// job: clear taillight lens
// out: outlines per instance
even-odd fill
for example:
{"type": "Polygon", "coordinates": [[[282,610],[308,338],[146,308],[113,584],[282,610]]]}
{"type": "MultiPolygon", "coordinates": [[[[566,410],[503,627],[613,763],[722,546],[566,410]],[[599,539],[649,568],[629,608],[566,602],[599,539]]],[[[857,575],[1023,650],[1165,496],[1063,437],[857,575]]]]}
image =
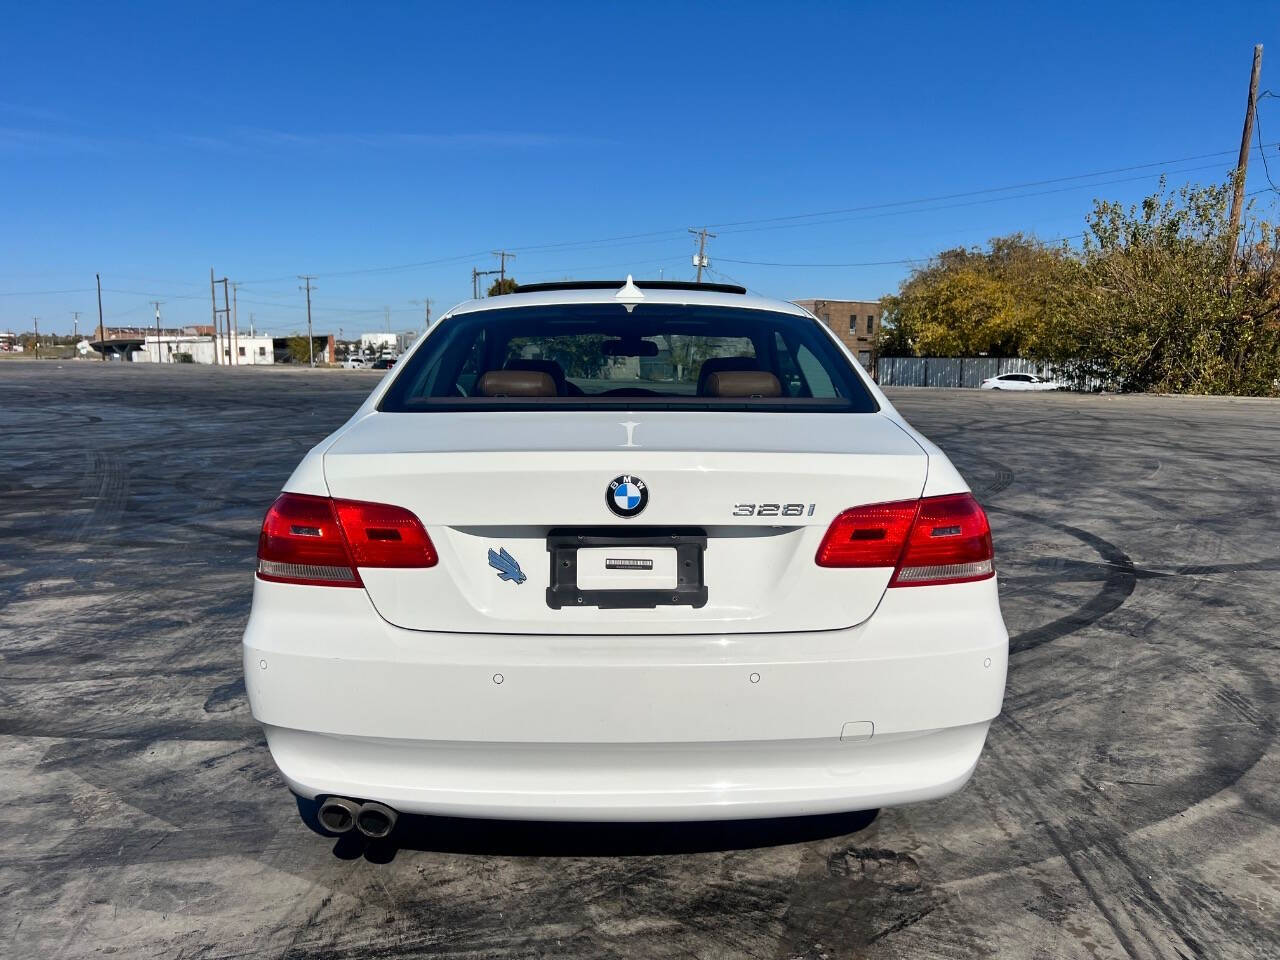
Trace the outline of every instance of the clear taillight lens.
{"type": "Polygon", "coordinates": [[[993,549],[986,515],[970,494],[960,494],[863,506],[847,510],[836,517],[825,535],[814,560],[823,567],[895,567],[890,587],[937,585],[982,580],[994,576],[993,549]]]}
{"type": "Polygon", "coordinates": [[[265,516],[259,540],[257,576],[268,581],[310,585],[356,587],[364,586],[356,567],[431,567],[438,562],[437,554],[420,520],[410,511],[394,506],[287,493],[277,498],[265,516]]]}

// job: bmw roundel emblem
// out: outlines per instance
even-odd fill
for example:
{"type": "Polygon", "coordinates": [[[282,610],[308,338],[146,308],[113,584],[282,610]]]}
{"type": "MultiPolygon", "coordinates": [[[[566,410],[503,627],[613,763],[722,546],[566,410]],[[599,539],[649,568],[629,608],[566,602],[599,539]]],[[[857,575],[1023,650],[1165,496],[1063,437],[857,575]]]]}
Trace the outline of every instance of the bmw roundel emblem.
{"type": "Polygon", "coordinates": [[[623,518],[635,517],[643,511],[648,503],[649,495],[646,485],[639,478],[629,475],[623,475],[614,479],[607,488],[605,500],[608,507],[616,515],[623,518]]]}

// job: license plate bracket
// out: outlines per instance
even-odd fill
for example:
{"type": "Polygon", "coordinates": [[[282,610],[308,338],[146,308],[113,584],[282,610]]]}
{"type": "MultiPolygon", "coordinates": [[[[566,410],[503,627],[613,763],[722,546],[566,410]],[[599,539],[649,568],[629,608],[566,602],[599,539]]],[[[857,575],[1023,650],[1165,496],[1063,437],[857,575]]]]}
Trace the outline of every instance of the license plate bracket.
{"type": "Polygon", "coordinates": [[[701,609],[707,602],[708,593],[704,578],[704,554],[707,542],[706,532],[698,528],[640,528],[633,530],[606,528],[557,528],[548,533],[546,544],[550,561],[549,585],[546,592],[547,604],[552,610],[567,607],[595,607],[601,609],[651,609],[660,606],[688,606],[701,609]],[[578,548],[606,548],[610,547],[674,548],[676,555],[676,585],[669,589],[602,589],[586,590],[578,588],[578,548]]]}

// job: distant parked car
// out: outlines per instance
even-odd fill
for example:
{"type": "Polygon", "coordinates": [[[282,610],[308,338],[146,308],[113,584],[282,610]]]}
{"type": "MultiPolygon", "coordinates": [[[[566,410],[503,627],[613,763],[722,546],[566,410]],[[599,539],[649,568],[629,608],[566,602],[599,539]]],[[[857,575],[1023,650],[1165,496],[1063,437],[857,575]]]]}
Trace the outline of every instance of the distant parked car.
{"type": "Polygon", "coordinates": [[[368,363],[365,357],[358,355],[353,355],[343,362],[343,367],[349,369],[363,369],[367,367],[368,363]]]}
{"type": "Polygon", "coordinates": [[[385,370],[390,369],[394,366],[395,358],[383,357],[373,362],[370,368],[377,370],[385,370]]]}
{"type": "Polygon", "coordinates": [[[1065,385],[1053,380],[1026,373],[1008,373],[983,380],[980,385],[980,389],[1034,391],[1059,390],[1066,389],[1065,385]]]}

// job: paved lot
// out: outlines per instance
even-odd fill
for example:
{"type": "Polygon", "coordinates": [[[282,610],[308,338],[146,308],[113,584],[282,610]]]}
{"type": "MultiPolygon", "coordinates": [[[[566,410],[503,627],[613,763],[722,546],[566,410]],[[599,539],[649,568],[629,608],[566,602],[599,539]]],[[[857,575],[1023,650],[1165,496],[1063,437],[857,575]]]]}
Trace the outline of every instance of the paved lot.
{"type": "Polygon", "coordinates": [[[344,419],[375,381],[369,373],[200,369],[10,362],[0,368],[0,957],[560,957],[1260,958],[1280,956],[1280,757],[1275,746],[1280,665],[1280,404],[1261,402],[917,391],[894,394],[904,413],[951,454],[991,513],[1013,653],[1006,704],[972,784],[956,797],[860,819],[629,828],[424,821],[404,827],[396,847],[324,840],[303,827],[246,707],[238,659],[260,515],[303,451],[344,419]]]}

